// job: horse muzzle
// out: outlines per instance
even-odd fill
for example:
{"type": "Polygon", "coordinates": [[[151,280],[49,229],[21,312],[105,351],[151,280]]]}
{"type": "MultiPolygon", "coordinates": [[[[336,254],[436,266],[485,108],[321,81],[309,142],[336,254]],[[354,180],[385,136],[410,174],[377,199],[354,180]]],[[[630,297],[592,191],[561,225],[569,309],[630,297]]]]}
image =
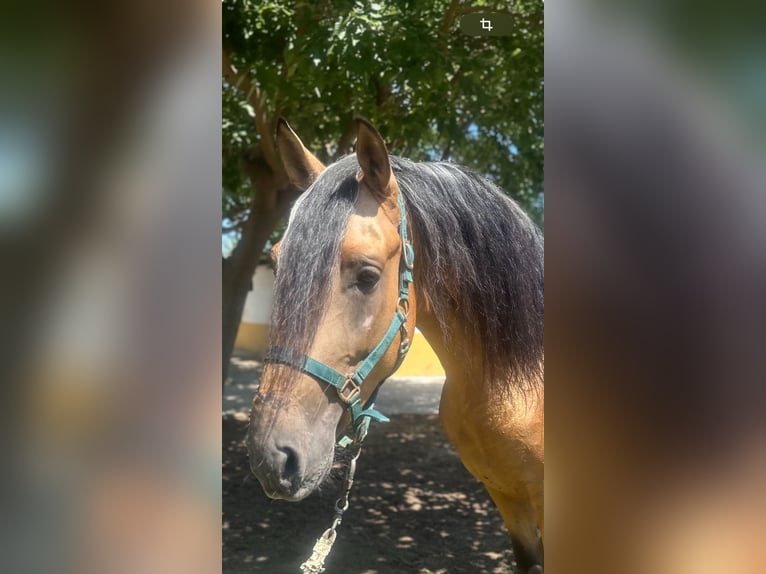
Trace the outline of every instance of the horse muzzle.
{"type": "Polygon", "coordinates": [[[312,488],[306,488],[304,479],[305,467],[305,457],[301,455],[297,449],[286,444],[277,444],[257,445],[250,442],[248,445],[251,470],[261,484],[265,492],[270,498],[294,501],[301,500],[311,492],[312,488]]]}
{"type": "Polygon", "coordinates": [[[265,493],[271,498],[298,502],[313,492],[321,483],[329,472],[334,454],[334,426],[324,429],[324,425],[309,425],[307,420],[292,409],[267,412],[254,406],[247,438],[247,444],[251,470],[261,484],[265,493]]]}

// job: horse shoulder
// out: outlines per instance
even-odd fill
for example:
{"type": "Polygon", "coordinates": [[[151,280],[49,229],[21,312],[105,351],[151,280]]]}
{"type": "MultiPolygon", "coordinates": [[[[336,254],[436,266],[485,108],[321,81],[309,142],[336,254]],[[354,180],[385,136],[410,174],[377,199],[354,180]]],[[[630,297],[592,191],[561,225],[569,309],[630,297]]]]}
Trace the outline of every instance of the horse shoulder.
{"type": "Polygon", "coordinates": [[[543,478],[544,444],[544,408],[542,394],[515,392],[483,392],[489,385],[470,385],[464,381],[447,379],[443,392],[440,405],[440,417],[444,430],[468,470],[487,485],[502,490],[509,490],[540,482],[543,478]]]}

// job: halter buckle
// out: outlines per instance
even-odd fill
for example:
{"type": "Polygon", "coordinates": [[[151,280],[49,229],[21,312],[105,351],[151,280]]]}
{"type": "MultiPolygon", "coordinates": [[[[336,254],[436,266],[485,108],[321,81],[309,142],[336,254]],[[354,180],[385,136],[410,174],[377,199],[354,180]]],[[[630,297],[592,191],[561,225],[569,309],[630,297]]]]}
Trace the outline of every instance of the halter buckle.
{"type": "Polygon", "coordinates": [[[410,242],[405,240],[402,244],[403,248],[403,253],[404,263],[407,269],[411,271],[414,265],[414,250],[410,242]]]}
{"type": "Polygon", "coordinates": [[[352,379],[353,375],[348,375],[343,384],[338,390],[338,395],[341,401],[347,405],[350,405],[353,401],[360,393],[360,386],[352,379]]]}

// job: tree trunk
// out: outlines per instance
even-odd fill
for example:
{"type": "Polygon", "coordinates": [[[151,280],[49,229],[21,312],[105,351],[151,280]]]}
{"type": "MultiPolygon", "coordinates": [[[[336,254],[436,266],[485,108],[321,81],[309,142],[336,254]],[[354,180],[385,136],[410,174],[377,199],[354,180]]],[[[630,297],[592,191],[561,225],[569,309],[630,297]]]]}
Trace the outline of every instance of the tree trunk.
{"type": "Polygon", "coordinates": [[[231,358],[247,295],[252,287],[252,278],[266,243],[279,222],[288,212],[291,204],[300,194],[299,190],[285,181],[283,177],[275,176],[257,150],[250,157],[243,160],[242,166],[250,178],[254,189],[254,196],[249,217],[245,223],[241,237],[230,257],[223,260],[222,283],[222,384],[226,382],[231,358]]]}

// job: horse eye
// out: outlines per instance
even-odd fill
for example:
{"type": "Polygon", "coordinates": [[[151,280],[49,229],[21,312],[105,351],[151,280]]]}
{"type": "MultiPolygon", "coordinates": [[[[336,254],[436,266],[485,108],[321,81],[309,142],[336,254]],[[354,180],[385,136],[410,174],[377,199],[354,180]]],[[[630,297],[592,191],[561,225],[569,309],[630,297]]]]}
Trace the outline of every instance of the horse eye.
{"type": "Polygon", "coordinates": [[[357,276],[357,285],[360,290],[365,293],[371,292],[375,287],[380,279],[380,275],[377,271],[370,269],[363,269],[357,276]]]}

